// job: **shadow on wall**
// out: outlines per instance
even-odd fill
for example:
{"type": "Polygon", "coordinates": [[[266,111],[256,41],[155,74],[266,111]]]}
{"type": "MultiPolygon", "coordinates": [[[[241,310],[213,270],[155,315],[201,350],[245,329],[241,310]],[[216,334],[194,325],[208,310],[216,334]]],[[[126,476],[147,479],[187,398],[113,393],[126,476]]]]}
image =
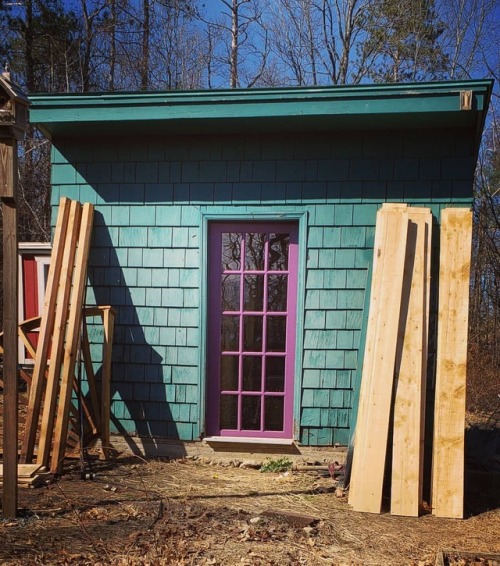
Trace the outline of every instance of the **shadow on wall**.
{"type": "Polygon", "coordinates": [[[500,507],[500,428],[482,429],[473,427],[466,429],[465,440],[465,506],[467,516],[476,515],[500,507]]]}
{"type": "MultiPolygon", "coordinates": [[[[133,293],[128,284],[116,250],[100,213],[96,212],[95,225],[100,227],[99,234],[99,241],[94,244],[89,265],[89,280],[95,296],[96,304],[101,305],[111,304],[117,311],[115,327],[111,384],[111,416],[112,432],[116,432],[124,437],[131,451],[136,455],[147,457],[160,457],[159,439],[180,439],[167,398],[166,391],[167,385],[164,376],[165,367],[162,356],[148,343],[145,333],[145,327],[134,301],[133,293]],[[106,266],[100,267],[95,260],[103,252],[107,257],[106,266]]],[[[180,448],[179,458],[185,455],[185,450],[180,448]]]]}

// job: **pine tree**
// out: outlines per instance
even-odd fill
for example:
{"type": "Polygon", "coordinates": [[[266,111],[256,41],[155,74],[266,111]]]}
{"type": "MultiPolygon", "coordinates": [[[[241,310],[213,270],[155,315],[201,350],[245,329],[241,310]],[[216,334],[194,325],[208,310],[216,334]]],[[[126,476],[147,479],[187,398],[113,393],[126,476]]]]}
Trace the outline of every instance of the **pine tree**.
{"type": "Polygon", "coordinates": [[[444,24],[440,22],[436,14],[433,0],[410,0],[403,2],[396,0],[379,0],[374,3],[366,24],[367,38],[362,47],[365,56],[372,55],[374,63],[368,71],[368,77],[377,82],[397,82],[430,80],[444,77],[447,65],[447,57],[437,42],[444,29],[444,24]]]}

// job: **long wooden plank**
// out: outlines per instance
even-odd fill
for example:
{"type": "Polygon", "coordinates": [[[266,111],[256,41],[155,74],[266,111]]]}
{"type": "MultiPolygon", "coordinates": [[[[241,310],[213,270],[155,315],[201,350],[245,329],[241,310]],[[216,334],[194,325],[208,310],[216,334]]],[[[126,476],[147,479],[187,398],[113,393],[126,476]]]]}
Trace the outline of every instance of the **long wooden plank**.
{"type": "Polygon", "coordinates": [[[408,239],[403,289],[403,296],[400,320],[400,336],[397,354],[394,411],[391,494],[391,513],[406,516],[418,516],[422,497],[425,399],[430,281],[430,264],[432,217],[430,209],[408,208],[409,224],[408,239]]]}
{"type": "Polygon", "coordinates": [[[398,331],[408,225],[408,212],[403,208],[386,209],[378,210],[374,247],[373,269],[370,306],[357,422],[356,428],[349,501],[355,510],[377,513],[381,512],[383,482],[389,426],[389,421],[398,331]]]}
{"type": "Polygon", "coordinates": [[[71,201],[69,218],[65,241],[59,280],[50,358],[50,364],[48,370],[39,442],[37,461],[45,466],[49,465],[55,414],[59,388],[60,374],[64,351],[64,346],[67,329],[68,310],[71,292],[71,283],[74,267],[76,243],[78,238],[81,215],[81,205],[76,201],[71,201]]]}
{"type": "Polygon", "coordinates": [[[59,400],[57,411],[57,418],[54,433],[54,438],[50,469],[52,473],[60,472],[64,455],[66,437],[68,432],[69,407],[71,400],[71,394],[76,362],[77,351],[79,344],[83,310],[83,303],[87,272],[87,268],[90,245],[94,208],[90,203],[84,203],[83,208],[75,264],[75,269],[67,329],[62,370],[59,400]]]}
{"type": "Polygon", "coordinates": [[[441,246],[439,284],[438,329],[436,378],[433,454],[432,477],[432,506],[434,514],[441,517],[463,518],[464,490],[464,442],[466,374],[470,266],[472,231],[472,212],[467,209],[456,209],[450,208],[442,211],[441,220],[441,246]]]}
{"type": "Polygon", "coordinates": [[[45,375],[54,323],[56,302],[65,240],[70,208],[70,199],[62,198],[59,204],[59,211],[56,226],[52,253],[48,276],[38,343],[26,416],[25,431],[23,438],[20,458],[21,462],[28,463],[32,461],[38,425],[41,403],[45,381],[45,375]]]}

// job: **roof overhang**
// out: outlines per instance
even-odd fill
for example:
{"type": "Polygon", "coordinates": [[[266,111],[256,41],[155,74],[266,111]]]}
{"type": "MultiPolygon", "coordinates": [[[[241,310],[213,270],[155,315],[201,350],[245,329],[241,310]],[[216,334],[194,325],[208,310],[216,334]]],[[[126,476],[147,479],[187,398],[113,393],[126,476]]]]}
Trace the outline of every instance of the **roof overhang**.
{"type": "Polygon", "coordinates": [[[49,138],[88,137],[123,135],[163,135],[183,133],[199,133],[316,131],[375,129],[442,128],[465,128],[474,130],[478,140],[481,134],[493,84],[492,80],[470,80],[425,83],[286,88],[148,92],[126,92],[75,94],[31,94],[31,122],[39,127],[49,138]],[[469,93],[465,98],[470,101],[470,109],[463,109],[464,92],[469,93]]]}

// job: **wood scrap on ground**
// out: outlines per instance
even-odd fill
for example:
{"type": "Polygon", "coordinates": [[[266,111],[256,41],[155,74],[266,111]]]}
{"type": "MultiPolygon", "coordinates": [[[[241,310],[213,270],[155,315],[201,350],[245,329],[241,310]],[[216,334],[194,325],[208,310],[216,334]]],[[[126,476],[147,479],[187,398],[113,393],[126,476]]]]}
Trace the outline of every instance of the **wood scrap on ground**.
{"type": "MultiPolygon", "coordinates": [[[[53,478],[53,475],[40,465],[36,464],[18,464],[17,471],[17,481],[18,487],[32,488],[39,487],[44,485],[53,478]]],[[[0,487],[3,487],[3,465],[0,463],[0,487]]]]}

